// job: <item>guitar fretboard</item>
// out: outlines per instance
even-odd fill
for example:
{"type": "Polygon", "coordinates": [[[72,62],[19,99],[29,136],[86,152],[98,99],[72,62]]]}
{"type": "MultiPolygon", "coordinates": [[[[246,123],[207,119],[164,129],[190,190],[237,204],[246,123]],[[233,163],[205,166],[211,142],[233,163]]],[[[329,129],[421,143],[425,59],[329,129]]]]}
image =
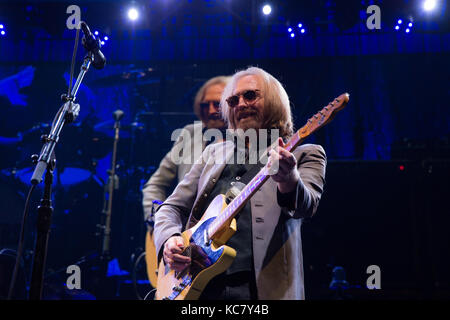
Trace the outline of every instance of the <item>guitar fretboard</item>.
{"type": "MultiPolygon", "coordinates": [[[[236,216],[249,200],[261,187],[268,179],[270,176],[266,164],[258,173],[234,199],[230,202],[226,208],[211,224],[208,229],[208,234],[212,239],[220,229],[229,222],[232,218],[236,216]]],[[[289,141],[285,146],[285,149],[290,152],[298,146],[301,142],[300,135],[300,129],[289,141]]]]}
{"type": "MultiPolygon", "coordinates": [[[[211,240],[224,226],[228,226],[231,221],[249,200],[261,187],[268,179],[270,176],[270,170],[266,164],[259,172],[246,186],[230,203],[226,208],[211,224],[208,229],[208,236],[211,240]]],[[[345,106],[349,100],[349,95],[345,93],[336,98],[321,110],[309,119],[308,119],[306,124],[295,133],[284,147],[287,151],[292,152],[302,141],[316,130],[323,126],[331,120],[339,110],[345,107],[345,106]]]]}

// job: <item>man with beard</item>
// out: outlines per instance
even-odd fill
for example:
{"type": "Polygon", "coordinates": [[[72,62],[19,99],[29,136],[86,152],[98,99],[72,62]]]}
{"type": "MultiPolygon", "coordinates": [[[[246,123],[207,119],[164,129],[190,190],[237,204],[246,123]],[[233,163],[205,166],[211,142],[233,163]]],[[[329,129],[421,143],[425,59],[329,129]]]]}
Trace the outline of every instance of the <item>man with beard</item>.
{"type": "MultiPolygon", "coordinates": [[[[303,268],[301,242],[301,228],[302,218],[311,217],[316,211],[323,190],[325,174],[326,156],[322,146],[309,144],[299,146],[291,153],[284,148],[286,142],[293,133],[293,127],[289,99],[282,85],[272,76],[260,68],[253,67],[235,74],[225,88],[221,100],[221,112],[230,129],[240,129],[245,133],[255,129],[259,131],[277,129],[281,137],[276,140],[278,145],[270,151],[270,164],[278,163],[278,169],[242,208],[236,217],[237,231],[226,244],[236,250],[236,256],[231,265],[226,271],[213,278],[204,289],[200,299],[236,299],[240,300],[269,299],[304,299],[303,268]]],[[[178,185],[173,193],[160,207],[156,215],[154,236],[156,251],[170,269],[181,272],[197,260],[183,254],[184,244],[181,234],[183,230],[183,221],[187,221],[186,229],[193,227],[201,218],[203,213],[216,195],[226,193],[232,185],[242,182],[247,183],[261,169],[261,163],[251,163],[247,161],[241,164],[229,160],[237,157],[241,152],[249,156],[250,143],[239,144],[228,140],[207,147],[203,154],[204,162],[200,159],[178,185]]]]}
{"type": "MultiPolygon", "coordinates": [[[[150,218],[152,213],[153,201],[164,201],[167,197],[167,192],[173,183],[181,181],[188,172],[196,159],[178,159],[181,161],[176,161],[180,156],[178,152],[180,145],[184,143],[182,138],[187,134],[190,138],[190,145],[187,147],[191,149],[201,146],[201,152],[206,146],[206,141],[199,141],[194,140],[194,132],[198,131],[202,132],[208,129],[216,129],[225,130],[225,124],[219,109],[220,100],[223,90],[230,77],[222,76],[217,76],[207,81],[198,91],[194,100],[194,111],[201,121],[194,124],[190,124],[183,128],[179,137],[172,148],[163,159],[158,168],[145,185],[143,189],[143,199],[144,217],[147,222],[150,218]],[[196,146],[193,145],[197,142],[196,146]]],[[[186,153],[184,157],[190,157],[196,153],[186,153]]]]}

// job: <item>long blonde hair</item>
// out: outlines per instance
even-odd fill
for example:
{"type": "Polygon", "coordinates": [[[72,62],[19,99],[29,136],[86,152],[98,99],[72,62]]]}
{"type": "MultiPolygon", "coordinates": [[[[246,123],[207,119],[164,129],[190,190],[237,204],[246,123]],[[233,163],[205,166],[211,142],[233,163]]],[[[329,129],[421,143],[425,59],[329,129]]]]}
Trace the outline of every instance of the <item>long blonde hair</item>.
{"type": "Polygon", "coordinates": [[[220,106],[221,106],[222,117],[228,124],[229,128],[233,129],[237,129],[237,125],[231,115],[232,110],[228,105],[226,99],[232,95],[239,79],[250,74],[256,76],[262,80],[263,86],[262,90],[264,99],[264,117],[263,128],[267,129],[276,128],[280,130],[280,135],[285,138],[290,137],[293,133],[293,124],[289,99],[288,95],[280,82],[267,72],[260,68],[256,67],[250,67],[234,74],[226,86],[222,95],[220,106]]]}
{"type": "Polygon", "coordinates": [[[194,112],[200,120],[204,121],[200,105],[200,104],[204,97],[206,90],[211,86],[219,84],[223,84],[225,87],[231,78],[230,76],[218,76],[210,79],[202,85],[202,86],[198,91],[194,99],[194,112]]]}

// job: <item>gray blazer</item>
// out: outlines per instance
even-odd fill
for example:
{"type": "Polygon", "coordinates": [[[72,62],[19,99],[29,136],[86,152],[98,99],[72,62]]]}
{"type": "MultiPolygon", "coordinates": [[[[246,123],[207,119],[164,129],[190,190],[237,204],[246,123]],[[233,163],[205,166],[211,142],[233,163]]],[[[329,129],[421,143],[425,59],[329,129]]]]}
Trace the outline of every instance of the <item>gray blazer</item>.
{"type": "MultiPolygon", "coordinates": [[[[146,220],[151,216],[152,204],[154,200],[164,201],[167,197],[168,190],[172,185],[176,179],[177,183],[182,180],[189,171],[193,164],[195,159],[189,159],[195,154],[194,151],[185,153],[179,156],[184,160],[177,164],[174,160],[175,153],[179,151],[181,146],[183,143],[182,134],[180,134],[176,140],[173,146],[160,163],[158,168],[146,183],[142,189],[143,199],[144,219],[146,220]]],[[[198,121],[193,124],[189,124],[182,129],[191,137],[190,146],[193,151],[194,145],[194,132],[202,132],[203,126],[202,122],[198,121]]],[[[200,153],[202,152],[206,143],[202,141],[200,153]]]]}
{"type": "MultiPolygon", "coordinates": [[[[293,152],[298,161],[298,166],[301,179],[297,187],[297,194],[295,208],[291,209],[280,207],[277,202],[277,184],[273,179],[269,179],[251,199],[253,250],[254,265],[259,299],[277,300],[282,299],[304,299],[303,263],[301,241],[301,228],[302,218],[311,216],[316,212],[325,181],[326,154],[322,147],[318,145],[306,144],[298,147],[293,152]]],[[[232,156],[233,150],[232,142],[227,141],[208,146],[203,153],[203,158],[199,159],[182,181],[178,185],[172,194],[159,208],[155,216],[155,225],[154,236],[156,251],[160,253],[164,242],[170,237],[183,231],[183,227],[187,221],[186,228],[190,228],[200,219],[202,214],[199,209],[204,206],[203,202],[208,196],[222,172],[226,164],[224,158],[228,159],[232,156]]]]}

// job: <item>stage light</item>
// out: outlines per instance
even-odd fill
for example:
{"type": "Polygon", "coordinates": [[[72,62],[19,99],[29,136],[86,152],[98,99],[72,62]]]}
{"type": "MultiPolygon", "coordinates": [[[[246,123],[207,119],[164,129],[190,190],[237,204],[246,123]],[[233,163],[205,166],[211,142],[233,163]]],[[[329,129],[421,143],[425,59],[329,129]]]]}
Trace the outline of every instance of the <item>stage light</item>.
{"type": "Polygon", "coordinates": [[[413,25],[411,21],[408,25],[409,28],[410,26],[410,29],[413,25]]]}
{"type": "Polygon", "coordinates": [[[105,41],[109,40],[108,36],[105,36],[104,38],[104,42],[105,41]]]}
{"type": "Polygon", "coordinates": [[[98,36],[99,34],[98,30],[97,32],[96,30],[94,33],[95,36],[98,36]]]}
{"type": "Polygon", "coordinates": [[[399,30],[401,28],[397,25],[395,28],[395,30],[399,30]]]}
{"type": "Polygon", "coordinates": [[[400,25],[401,23],[402,25],[402,20],[400,18],[397,23],[400,25]]]}
{"type": "Polygon", "coordinates": [[[139,13],[137,9],[135,8],[130,8],[128,11],[128,18],[133,21],[137,20],[139,16],[139,13]]]}
{"type": "Polygon", "coordinates": [[[103,41],[101,41],[101,45],[104,45],[106,43],[103,41]]]}
{"type": "Polygon", "coordinates": [[[305,33],[306,30],[305,29],[301,29],[301,32],[302,34],[305,33]]]}
{"type": "Polygon", "coordinates": [[[290,35],[291,38],[294,38],[295,36],[294,32],[293,34],[292,32],[290,35]]]}
{"type": "Polygon", "coordinates": [[[300,23],[298,24],[298,28],[302,28],[303,25],[300,23]]]}
{"type": "Polygon", "coordinates": [[[423,8],[424,10],[429,12],[430,11],[434,10],[436,8],[437,2],[436,0],[425,0],[423,3],[423,8]]]}
{"type": "Polygon", "coordinates": [[[4,25],[2,24],[0,24],[0,29],[3,29],[4,27],[4,25]]]}
{"type": "Polygon", "coordinates": [[[410,31],[410,29],[408,28],[404,31],[407,33],[411,32],[410,31]]]}
{"type": "Polygon", "coordinates": [[[264,15],[269,15],[272,11],[272,9],[270,5],[267,4],[263,6],[262,11],[264,15]]]}
{"type": "Polygon", "coordinates": [[[3,37],[6,33],[3,29],[0,33],[3,37]]]}
{"type": "Polygon", "coordinates": [[[288,28],[288,32],[291,33],[292,32],[292,28],[288,28]]]}

